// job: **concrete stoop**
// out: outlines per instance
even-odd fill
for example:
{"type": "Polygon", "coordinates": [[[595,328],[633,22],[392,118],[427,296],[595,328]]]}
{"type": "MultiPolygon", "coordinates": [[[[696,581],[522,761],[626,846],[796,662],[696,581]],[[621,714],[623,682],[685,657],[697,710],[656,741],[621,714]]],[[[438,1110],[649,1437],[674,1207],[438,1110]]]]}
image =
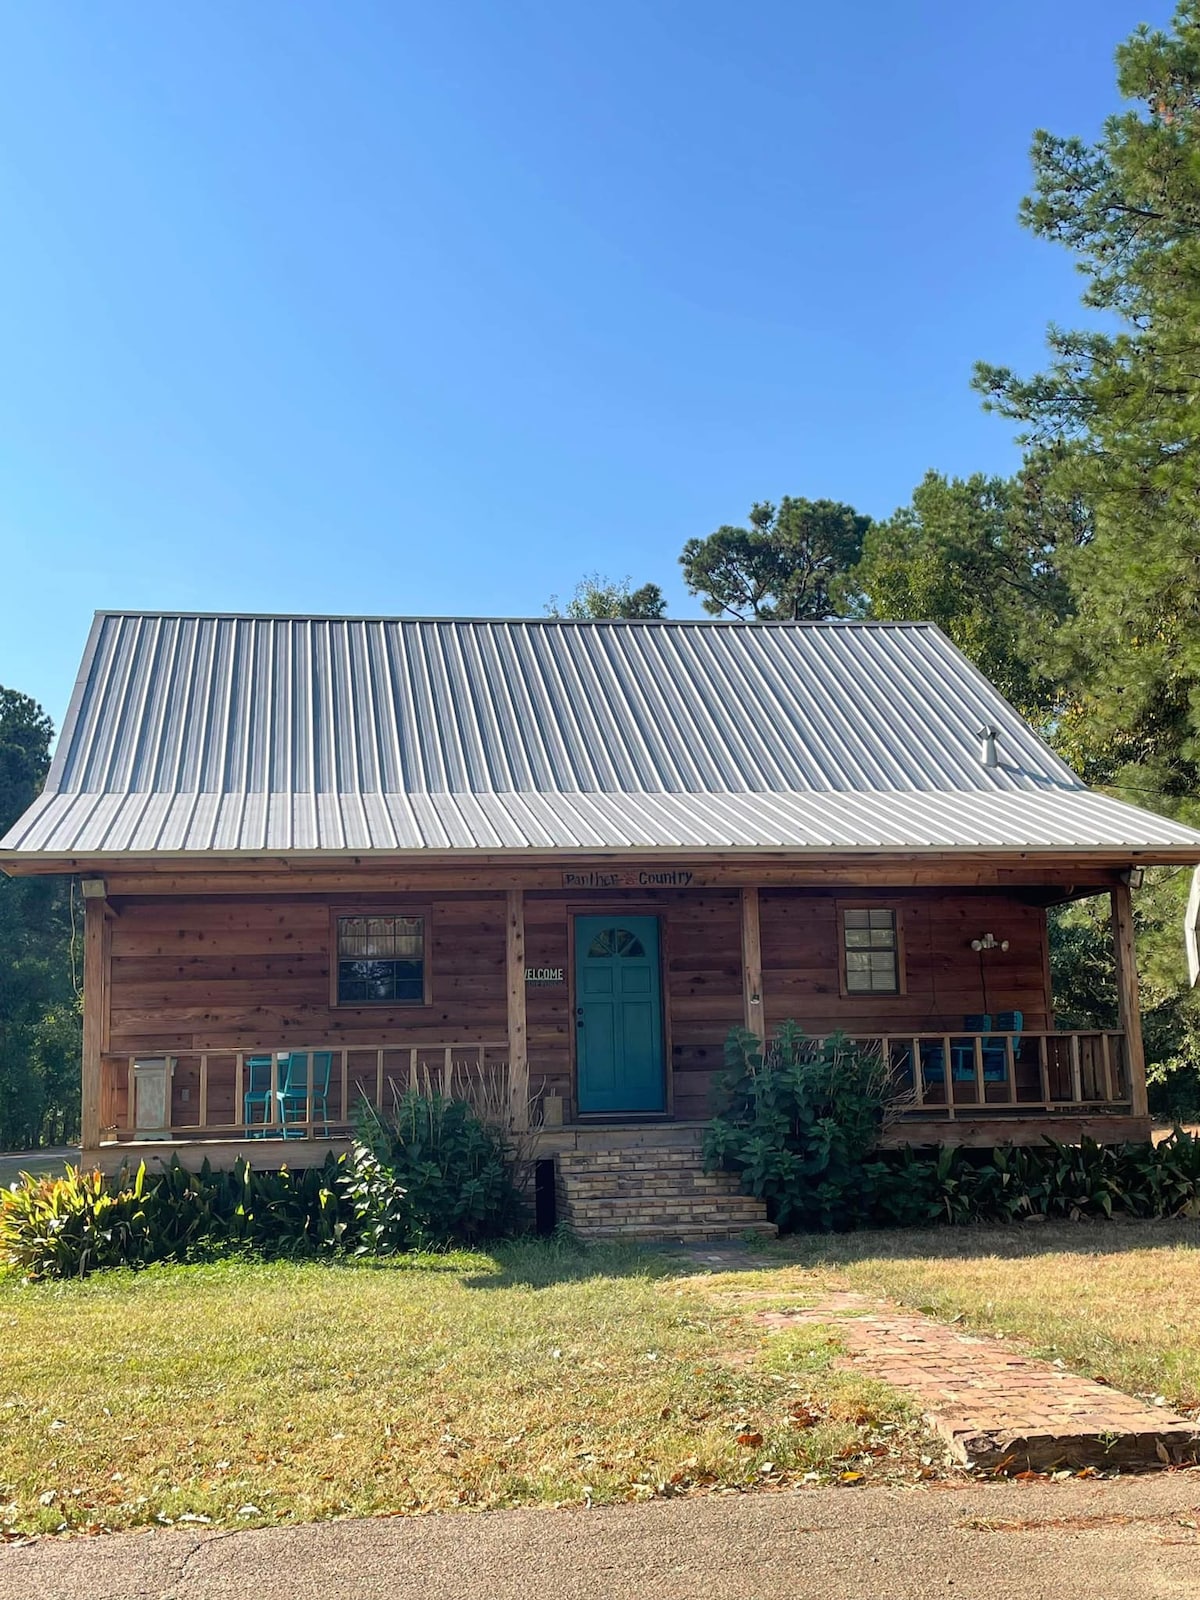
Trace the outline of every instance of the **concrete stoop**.
{"type": "Polygon", "coordinates": [[[557,1157],[557,1217],[583,1239],[621,1239],[701,1242],[734,1238],[747,1234],[774,1236],[778,1230],[767,1218],[764,1202],[740,1193],[735,1174],[705,1172],[698,1138],[687,1142],[624,1144],[561,1152],[557,1157]]]}

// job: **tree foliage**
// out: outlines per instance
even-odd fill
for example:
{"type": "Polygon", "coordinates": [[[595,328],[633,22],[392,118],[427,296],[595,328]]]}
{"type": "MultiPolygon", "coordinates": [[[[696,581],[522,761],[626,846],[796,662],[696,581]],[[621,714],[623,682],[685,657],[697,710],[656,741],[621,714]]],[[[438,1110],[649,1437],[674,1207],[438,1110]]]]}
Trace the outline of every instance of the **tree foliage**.
{"type": "Polygon", "coordinates": [[[949,479],[931,470],[914,492],[911,504],[871,527],[850,582],[865,615],[884,620],[935,621],[1028,718],[1045,727],[1059,711],[1058,681],[1049,664],[1053,632],[1073,608],[1061,567],[1062,551],[1076,548],[1090,537],[1090,521],[1077,507],[1048,493],[1045,466],[1034,460],[1012,480],[978,474],[966,479],[949,479]]]}
{"type": "Polygon", "coordinates": [[[583,576],[571,597],[560,609],[557,595],[552,596],[546,608],[548,616],[577,620],[599,620],[610,619],[655,620],[666,615],[666,601],[658,585],[649,582],[633,590],[631,577],[613,581],[597,572],[583,576]]]}
{"type": "MultiPolygon", "coordinates": [[[[25,1148],[74,1136],[77,1128],[81,1012],[73,976],[73,918],[70,880],[49,877],[11,878],[0,875],[0,1147],[25,1148]]],[[[30,697],[0,686],[0,834],[4,833],[36,798],[48,769],[52,723],[30,697]]]]}
{"type": "Polygon", "coordinates": [[[1095,536],[1075,550],[1067,572],[1076,614],[1063,630],[1063,669],[1074,695],[1064,714],[1062,740],[1095,780],[1128,782],[1175,799],[1196,795],[1200,769],[1200,382],[1200,4],[1185,0],[1169,33],[1141,27],[1117,52],[1119,90],[1134,106],[1109,118],[1097,143],[1039,131],[1033,145],[1035,183],[1021,216],[1033,233],[1069,248],[1085,281],[1084,304],[1104,315],[1101,325],[1080,330],[1049,329],[1050,365],[1032,378],[984,363],[975,377],[990,406],[1021,424],[1026,441],[1056,450],[1055,485],[1092,506],[1095,536]]]}
{"type": "Polygon", "coordinates": [[[785,496],[777,505],[761,501],[750,508],[749,527],[722,526],[706,537],[689,539],[680,558],[689,593],[702,596],[703,609],[714,615],[750,620],[821,620],[833,614],[842,606],[842,587],[848,573],[860,558],[870,519],[842,503],[785,496]]]}

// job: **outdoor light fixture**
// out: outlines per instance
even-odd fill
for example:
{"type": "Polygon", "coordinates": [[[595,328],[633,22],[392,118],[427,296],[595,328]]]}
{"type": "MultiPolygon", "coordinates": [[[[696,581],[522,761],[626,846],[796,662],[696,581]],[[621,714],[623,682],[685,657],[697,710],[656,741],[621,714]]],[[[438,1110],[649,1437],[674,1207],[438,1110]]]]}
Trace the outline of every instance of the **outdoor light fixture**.
{"type": "Polygon", "coordinates": [[[1139,889],[1143,886],[1145,873],[1143,867],[1132,867],[1120,872],[1120,881],[1132,889],[1139,889]]]}
{"type": "Polygon", "coordinates": [[[105,880],[101,878],[86,878],[82,880],[82,892],[84,899],[102,899],[106,897],[107,889],[105,880]]]}
{"type": "Polygon", "coordinates": [[[992,933],[988,932],[971,941],[970,948],[975,952],[981,952],[987,950],[995,950],[1006,951],[1010,948],[1008,939],[997,941],[992,933]]]}

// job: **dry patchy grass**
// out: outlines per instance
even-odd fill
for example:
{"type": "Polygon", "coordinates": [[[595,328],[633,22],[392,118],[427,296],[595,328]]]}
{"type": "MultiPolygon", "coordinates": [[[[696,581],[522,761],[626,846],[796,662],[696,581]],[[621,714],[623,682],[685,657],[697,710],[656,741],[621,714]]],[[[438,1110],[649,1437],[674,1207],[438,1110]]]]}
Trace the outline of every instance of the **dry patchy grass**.
{"type": "Polygon", "coordinates": [[[912,1416],[889,1390],[831,1366],[837,1347],[822,1330],[767,1339],[749,1309],[722,1301],[709,1277],[678,1277],[679,1264],[636,1250],[573,1251],[539,1242],[481,1254],[377,1265],[236,1262],[98,1275],[88,1281],[31,1286],[0,1278],[0,1523],[8,1532],[121,1527],[183,1517],[227,1524],[541,1502],[608,1501],[845,1473],[886,1471],[921,1448],[912,1416]]]}
{"type": "Polygon", "coordinates": [[[818,1282],[883,1293],[944,1320],[959,1318],[973,1328],[1023,1339],[1040,1355],[1063,1360],[1068,1367],[1134,1394],[1160,1395],[1192,1415],[1200,1412],[1200,1221],[1118,1221],[867,1233],[832,1239],[796,1238],[771,1249],[762,1259],[777,1266],[757,1280],[777,1297],[791,1284],[811,1293],[818,1282]],[[790,1274],[777,1270],[783,1260],[798,1263],[790,1274]]]}

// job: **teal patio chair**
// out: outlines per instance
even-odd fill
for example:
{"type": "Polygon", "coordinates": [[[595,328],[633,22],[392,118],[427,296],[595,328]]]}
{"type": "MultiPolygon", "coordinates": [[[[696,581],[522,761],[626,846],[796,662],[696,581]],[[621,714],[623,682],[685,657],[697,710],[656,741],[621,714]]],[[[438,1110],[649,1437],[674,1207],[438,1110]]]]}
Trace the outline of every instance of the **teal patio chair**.
{"type": "MultiPolygon", "coordinates": [[[[952,1041],[951,1051],[954,1082],[968,1082],[975,1080],[975,1064],[974,1041],[970,1039],[960,1039],[952,1041]]],[[[963,1017],[963,1026],[970,1034],[984,1034],[992,1028],[992,1017],[988,1014],[970,1014],[963,1017]]]]}
{"type": "MultiPolygon", "coordinates": [[[[283,1138],[307,1137],[307,1128],[293,1126],[297,1122],[304,1123],[310,1095],[309,1074],[309,1052],[292,1052],[282,1059],[283,1080],[277,1094],[283,1138]]],[[[312,1067],[311,1100],[313,1121],[322,1123],[324,1134],[329,1136],[328,1097],[333,1055],[333,1051],[314,1051],[311,1056],[312,1067]]]]}
{"type": "Polygon", "coordinates": [[[275,1063],[272,1055],[257,1055],[244,1057],[243,1123],[247,1126],[247,1137],[264,1138],[268,1130],[275,1097],[275,1063]]]}

